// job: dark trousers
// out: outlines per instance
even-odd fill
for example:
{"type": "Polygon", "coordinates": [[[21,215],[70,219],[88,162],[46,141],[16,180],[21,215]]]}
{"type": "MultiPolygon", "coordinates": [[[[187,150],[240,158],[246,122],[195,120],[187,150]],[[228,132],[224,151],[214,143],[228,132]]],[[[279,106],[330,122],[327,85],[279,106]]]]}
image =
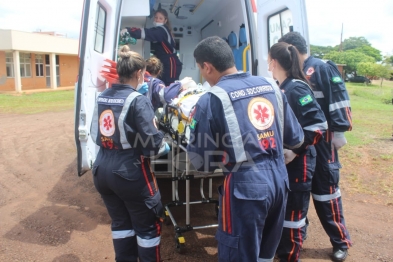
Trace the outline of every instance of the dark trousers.
{"type": "Polygon", "coordinates": [[[341,194],[339,187],[339,170],[341,167],[336,149],[332,149],[330,133],[328,133],[327,137],[316,145],[317,155],[317,163],[314,177],[312,183],[312,193],[314,205],[318,216],[325,231],[330,238],[332,246],[336,248],[348,249],[352,244],[349,233],[346,227],[343,212],[341,194]]]}
{"type": "Polygon", "coordinates": [[[299,261],[300,253],[306,233],[307,225],[307,215],[309,207],[311,186],[316,164],[316,151],[314,146],[309,146],[305,152],[297,157],[287,165],[288,176],[290,183],[290,191],[288,195],[284,224],[280,242],[276,253],[280,260],[280,262],[292,262],[299,261]]]}
{"type": "Polygon", "coordinates": [[[218,242],[218,253],[219,261],[225,262],[236,261],[272,261],[280,238],[283,225],[287,191],[287,175],[283,161],[273,160],[268,160],[261,163],[256,163],[253,168],[247,168],[225,175],[224,184],[219,187],[219,226],[216,234],[216,238],[218,242]]]}
{"type": "Polygon", "coordinates": [[[111,228],[116,261],[137,261],[138,257],[140,262],[149,261],[160,261],[160,243],[161,223],[159,218],[162,216],[163,209],[160,198],[161,198],[154,175],[150,170],[150,165],[148,160],[137,154],[135,157],[131,150],[114,151],[100,149],[93,167],[94,183],[96,188],[101,195],[112,221],[111,228]]]}
{"type": "Polygon", "coordinates": [[[176,80],[178,80],[182,70],[182,64],[175,53],[172,55],[167,55],[163,57],[159,57],[159,58],[163,65],[163,71],[161,77],[160,75],[160,79],[164,82],[166,86],[168,86],[176,80]]]}
{"type": "Polygon", "coordinates": [[[288,262],[299,261],[300,252],[303,245],[303,242],[306,234],[307,224],[306,220],[309,206],[310,196],[310,191],[291,192],[288,193],[287,205],[286,209],[285,218],[281,239],[276,253],[281,262],[288,261],[288,262]]]}

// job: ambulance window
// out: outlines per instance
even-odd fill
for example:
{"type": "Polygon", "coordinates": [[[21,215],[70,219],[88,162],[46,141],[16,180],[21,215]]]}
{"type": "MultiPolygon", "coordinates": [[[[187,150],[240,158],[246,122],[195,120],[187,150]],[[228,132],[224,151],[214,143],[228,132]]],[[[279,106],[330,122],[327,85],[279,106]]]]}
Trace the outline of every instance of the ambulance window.
{"type": "Polygon", "coordinates": [[[287,33],[290,32],[290,27],[293,25],[292,20],[292,15],[290,10],[286,8],[286,10],[281,11],[272,15],[268,17],[268,27],[269,35],[268,39],[269,49],[273,44],[277,43],[280,38],[287,33]]]}
{"type": "Polygon", "coordinates": [[[96,17],[95,26],[95,33],[94,50],[98,52],[103,53],[104,48],[105,32],[106,16],[106,12],[103,7],[99,4],[97,7],[96,17]]]}

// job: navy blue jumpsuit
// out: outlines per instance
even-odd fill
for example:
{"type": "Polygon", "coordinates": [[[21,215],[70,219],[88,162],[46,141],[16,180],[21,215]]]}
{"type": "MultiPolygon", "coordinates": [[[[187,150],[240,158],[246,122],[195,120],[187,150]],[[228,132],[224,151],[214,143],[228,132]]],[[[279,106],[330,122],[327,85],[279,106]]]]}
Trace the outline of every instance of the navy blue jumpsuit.
{"type": "Polygon", "coordinates": [[[306,232],[306,218],[309,206],[312,178],[315,170],[316,162],[316,151],[314,146],[321,138],[323,133],[327,128],[327,123],[323,112],[316,100],[310,87],[303,81],[291,78],[287,78],[280,84],[280,88],[285,94],[292,109],[304,131],[304,142],[302,146],[293,150],[297,155],[294,160],[287,164],[290,191],[288,195],[285,217],[284,226],[279,246],[276,252],[281,262],[287,261],[291,262],[298,261],[300,252],[306,232]]]}
{"type": "Polygon", "coordinates": [[[176,45],[175,41],[170,33],[169,29],[165,25],[149,28],[126,28],[130,34],[132,38],[141,39],[152,42],[152,48],[154,51],[154,55],[162,62],[163,66],[163,71],[161,79],[167,87],[176,80],[178,80],[182,70],[182,64],[177,56],[176,45]]]}
{"type": "Polygon", "coordinates": [[[331,243],[334,248],[348,249],[352,245],[348,231],[346,227],[343,212],[341,196],[339,185],[339,170],[341,166],[337,152],[331,142],[333,132],[343,132],[352,130],[352,117],[349,97],[340,73],[336,65],[330,61],[324,61],[311,56],[304,61],[304,72],[311,83],[314,95],[325,115],[328,125],[328,129],[324,138],[315,146],[317,153],[317,163],[314,177],[312,183],[312,193],[314,205],[319,218],[324,229],[330,238],[331,243]]]}
{"type": "Polygon", "coordinates": [[[303,132],[284,95],[272,79],[268,80],[262,77],[252,76],[247,72],[223,76],[218,83],[199,99],[192,114],[190,142],[187,148],[192,165],[198,170],[211,171],[217,168],[222,168],[224,175],[224,183],[219,188],[219,225],[216,235],[218,242],[219,261],[272,261],[281,236],[288,186],[288,178],[283,155],[284,145],[289,148],[297,148],[303,144],[303,132]]]}
{"type": "Polygon", "coordinates": [[[154,126],[154,113],[149,99],[135,91],[130,85],[113,84],[111,88],[107,89],[98,96],[91,127],[91,136],[93,140],[100,148],[92,169],[95,187],[101,195],[112,221],[111,226],[116,261],[137,261],[138,256],[141,261],[160,261],[160,253],[159,246],[160,242],[161,226],[160,216],[162,216],[163,208],[160,194],[155,177],[150,168],[150,160],[144,156],[156,155],[163,143],[163,134],[154,126]]]}
{"type": "Polygon", "coordinates": [[[181,88],[181,83],[177,81],[173,83],[169,86],[165,86],[164,82],[157,78],[152,77],[148,72],[146,72],[144,77],[144,81],[149,85],[148,92],[145,94],[150,98],[151,104],[152,102],[154,112],[159,108],[164,106],[167,102],[165,99],[172,99],[176,96],[171,97],[165,96],[166,95],[168,90],[172,90],[174,91],[177,90],[176,94],[178,93],[181,88]]]}

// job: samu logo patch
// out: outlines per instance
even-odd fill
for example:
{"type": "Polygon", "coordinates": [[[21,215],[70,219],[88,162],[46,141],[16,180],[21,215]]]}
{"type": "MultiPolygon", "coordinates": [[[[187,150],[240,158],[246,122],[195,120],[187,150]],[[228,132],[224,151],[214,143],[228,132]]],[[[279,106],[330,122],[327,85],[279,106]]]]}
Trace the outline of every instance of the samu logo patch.
{"type": "Polygon", "coordinates": [[[113,135],[115,131],[115,127],[114,118],[113,112],[109,109],[102,112],[99,119],[99,125],[101,134],[107,137],[109,137],[113,135]]]}
{"type": "Polygon", "coordinates": [[[311,96],[309,95],[307,95],[299,99],[300,104],[303,106],[308,104],[312,102],[313,100],[311,96]]]}
{"type": "Polygon", "coordinates": [[[274,108],[270,101],[264,98],[258,97],[252,99],[249,103],[248,108],[248,116],[250,121],[255,128],[259,130],[265,130],[269,128],[270,128],[274,121],[274,108]]]}

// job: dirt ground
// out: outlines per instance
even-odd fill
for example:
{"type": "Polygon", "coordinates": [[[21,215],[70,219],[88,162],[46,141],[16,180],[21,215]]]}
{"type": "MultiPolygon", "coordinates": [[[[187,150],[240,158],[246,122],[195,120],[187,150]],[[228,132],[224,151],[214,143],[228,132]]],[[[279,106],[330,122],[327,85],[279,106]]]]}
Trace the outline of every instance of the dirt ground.
{"type": "MultiPolygon", "coordinates": [[[[114,261],[114,254],[111,241],[110,220],[102,201],[94,188],[90,171],[80,178],[76,174],[76,154],[74,142],[73,110],[63,112],[28,115],[0,115],[2,137],[0,141],[0,261],[43,261],[64,262],[91,261],[114,261]]],[[[363,179],[373,185],[376,194],[355,193],[342,182],[345,217],[354,245],[350,250],[347,261],[393,261],[393,206],[372,182],[374,176],[390,176],[391,174],[375,174],[367,166],[368,157],[374,153],[366,147],[362,156],[364,165],[360,166],[349,165],[342,170],[342,176],[349,174],[355,169],[361,168],[363,179]]],[[[217,261],[217,253],[214,228],[185,232],[185,254],[178,254],[174,246],[174,227],[164,225],[162,237],[162,260],[167,261],[217,261]]],[[[319,261],[330,261],[331,245],[319,222],[311,204],[309,215],[310,222],[309,233],[301,256],[302,262],[319,261]]],[[[191,224],[195,226],[212,224],[216,223],[214,205],[198,205],[191,208],[191,224]]],[[[162,192],[164,204],[171,199],[170,180],[159,178],[158,182],[162,192]]],[[[185,212],[181,206],[173,209],[179,224],[184,226],[185,212]]],[[[194,190],[192,196],[198,197],[199,181],[192,184],[194,190]]],[[[214,182],[214,190],[221,179],[217,177],[214,182]]],[[[180,191],[180,195],[183,200],[185,195],[180,191]]],[[[391,140],[380,143],[393,143],[391,140]]]]}

